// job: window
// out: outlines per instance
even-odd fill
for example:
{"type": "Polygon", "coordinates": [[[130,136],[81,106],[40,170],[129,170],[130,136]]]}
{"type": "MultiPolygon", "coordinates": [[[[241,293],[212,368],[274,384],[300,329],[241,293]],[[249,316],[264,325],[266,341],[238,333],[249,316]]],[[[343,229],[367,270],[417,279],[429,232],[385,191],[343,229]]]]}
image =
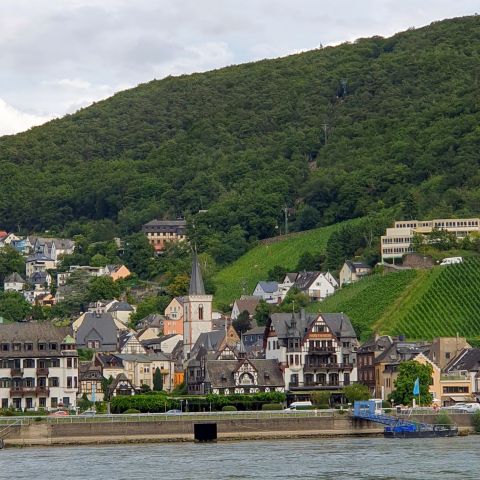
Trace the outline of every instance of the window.
{"type": "Polygon", "coordinates": [[[10,378],[5,378],[7,377],[0,379],[0,388],[10,388],[11,381],[10,378]]]}
{"type": "Polygon", "coordinates": [[[46,343],[38,343],[38,350],[42,351],[46,350],[46,343]]]}
{"type": "Polygon", "coordinates": [[[67,388],[71,389],[73,384],[72,379],[71,375],[70,377],[69,375],[67,378],[67,388]]]}
{"type": "Polygon", "coordinates": [[[444,387],[443,388],[443,393],[452,393],[450,394],[457,393],[469,393],[469,387],[467,386],[446,386],[444,387]]]}
{"type": "Polygon", "coordinates": [[[200,304],[198,310],[198,314],[199,320],[203,320],[204,316],[204,311],[203,306],[204,305],[200,304]]]}
{"type": "Polygon", "coordinates": [[[52,367],[56,368],[60,367],[60,359],[58,358],[52,358],[50,362],[51,366],[52,367]]]}
{"type": "Polygon", "coordinates": [[[46,408],[46,399],[45,397],[41,397],[40,399],[39,397],[39,408],[46,408]]]}
{"type": "Polygon", "coordinates": [[[72,358],[67,358],[67,368],[72,368],[72,358]]]}
{"type": "Polygon", "coordinates": [[[33,359],[24,359],[23,363],[23,367],[26,368],[35,368],[35,360],[33,359]]]}
{"type": "Polygon", "coordinates": [[[7,343],[2,343],[1,348],[2,351],[4,352],[8,352],[10,349],[10,345],[7,343]]]}
{"type": "Polygon", "coordinates": [[[445,358],[448,359],[450,359],[450,352],[446,352],[445,354],[445,358]]]}
{"type": "Polygon", "coordinates": [[[26,408],[28,409],[32,409],[33,407],[33,399],[31,398],[26,398],[26,408]]]}
{"type": "Polygon", "coordinates": [[[70,405],[70,398],[68,397],[63,397],[63,405],[67,407],[70,405]]]}
{"type": "Polygon", "coordinates": [[[78,366],[78,359],[76,358],[74,358],[74,368],[77,368],[78,366]]]}
{"type": "Polygon", "coordinates": [[[14,343],[13,346],[13,351],[21,351],[21,344],[19,343],[14,343]]]}
{"type": "Polygon", "coordinates": [[[51,397],[51,408],[57,408],[58,406],[58,398],[56,397],[51,397]]]}
{"type": "Polygon", "coordinates": [[[25,351],[32,351],[33,349],[33,343],[25,343],[24,346],[25,351]]]}
{"type": "Polygon", "coordinates": [[[59,387],[59,378],[57,377],[51,377],[47,380],[49,381],[49,386],[52,387],[59,387]]]}
{"type": "Polygon", "coordinates": [[[54,342],[50,343],[50,350],[57,350],[58,348],[58,344],[56,343],[52,343],[54,342]]]}
{"type": "Polygon", "coordinates": [[[4,399],[6,398],[2,399],[2,404],[1,402],[2,408],[3,409],[7,409],[8,407],[8,399],[4,399]]]}

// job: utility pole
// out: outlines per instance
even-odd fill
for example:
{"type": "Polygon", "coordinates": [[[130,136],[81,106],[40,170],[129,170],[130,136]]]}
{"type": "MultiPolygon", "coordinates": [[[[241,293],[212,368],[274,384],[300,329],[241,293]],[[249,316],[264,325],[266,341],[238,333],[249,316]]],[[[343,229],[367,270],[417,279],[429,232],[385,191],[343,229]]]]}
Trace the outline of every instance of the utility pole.
{"type": "Polygon", "coordinates": [[[327,143],[328,129],[328,125],[325,121],[323,124],[324,136],[324,145],[328,144],[327,143]]]}
{"type": "Polygon", "coordinates": [[[285,235],[288,234],[288,208],[286,205],[283,209],[285,221],[285,235]]]}

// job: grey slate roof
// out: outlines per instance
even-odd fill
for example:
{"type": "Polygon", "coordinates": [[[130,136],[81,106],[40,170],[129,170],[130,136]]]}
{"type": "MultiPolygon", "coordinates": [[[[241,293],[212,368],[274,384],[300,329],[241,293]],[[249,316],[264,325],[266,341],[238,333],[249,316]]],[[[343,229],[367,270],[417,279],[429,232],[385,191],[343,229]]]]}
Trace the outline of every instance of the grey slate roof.
{"type": "Polygon", "coordinates": [[[13,272],[5,278],[4,283],[25,283],[25,281],[18,272],[13,272]]]}
{"type": "Polygon", "coordinates": [[[134,311],[133,307],[129,304],[126,302],[118,302],[114,304],[108,309],[108,312],[123,311],[130,311],[128,312],[134,311]]]}
{"type": "Polygon", "coordinates": [[[298,277],[297,275],[294,285],[296,287],[301,291],[303,290],[307,290],[312,284],[315,280],[320,274],[320,272],[316,271],[305,271],[298,273],[298,277]]]}
{"type": "Polygon", "coordinates": [[[258,373],[258,381],[257,386],[280,387],[284,387],[283,375],[276,360],[254,359],[247,360],[241,359],[239,360],[207,360],[206,365],[206,371],[205,380],[210,382],[212,387],[217,388],[231,388],[235,387],[234,374],[245,362],[250,363],[258,373]]]}
{"type": "Polygon", "coordinates": [[[480,348],[471,348],[469,349],[463,349],[447,366],[445,370],[448,372],[463,370],[472,371],[480,371],[480,348]]]}
{"type": "Polygon", "coordinates": [[[357,268],[366,269],[370,269],[371,271],[371,267],[367,264],[363,262],[359,261],[356,261],[346,260],[345,264],[346,263],[347,264],[351,271],[356,272],[357,268]]]}
{"type": "Polygon", "coordinates": [[[324,320],[326,324],[333,333],[338,337],[356,337],[356,334],[354,330],[350,320],[348,316],[342,313],[321,313],[321,316],[324,320]]]}
{"type": "Polygon", "coordinates": [[[205,293],[204,285],[201,271],[197,256],[195,252],[194,252],[192,260],[192,269],[190,281],[189,294],[192,295],[204,295],[205,293]]]}
{"type": "Polygon", "coordinates": [[[45,272],[35,272],[34,274],[29,277],[29,283],[33,284],[34,285],[42,285],[46,283],[47,283],[47,273],[45,272]]]}
{"type": "Polygon", "coordinates": [[[265,293],[274,293],[278,291],[278,283],[273,281],[259,281],[258,284],[262,289],[265,293]]]}
{"type": "Polygon", "coordinates": [[[115,351],[117,348],[117,329],[111,313],[105,313],[87,312],[84,317],[84,319],[79,328],[76,335],[77,343],[78,347],[85,347],[87,343],[87,340],[99,340],[101,343],[100,351],[115,351]]]}
{"type": "Polygon", "coordinates": [[[9,324],[0,324],[0,343],[21,343],[22,347],[20,351],[16,351],[10,346],[8,353],[0,350],[0,357],[4,358],[25,357],[51,357],[60,355],[60,347],[66,337],[73,334],[71,327],[55,327],[53,324],[46,322],[39,323],[35,322],[17,322],[9,324]],[[24,348],[24,343],[32,343],[32,349],[26,352],[24,348]],[[45,343],[46,350],[39,350],[38,343],[45,343]],[[50,343],[57,343],[57,350],[50,350],[50,343]]]}

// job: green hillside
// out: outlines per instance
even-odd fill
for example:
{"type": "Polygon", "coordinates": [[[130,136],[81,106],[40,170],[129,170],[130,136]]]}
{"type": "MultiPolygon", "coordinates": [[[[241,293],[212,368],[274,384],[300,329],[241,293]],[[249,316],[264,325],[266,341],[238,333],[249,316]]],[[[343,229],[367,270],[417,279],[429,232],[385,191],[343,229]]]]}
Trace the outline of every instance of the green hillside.
{"type": "Polygon", "coordinates": [[[302,253],[309,252],[313,253],[324,252],[330,235],[344,224],[338,224],[332,226],[315,229],[285,238],[275,243],[264,245],[259,245],[249,251],[233,263],[225,268],[215,275],[214,282],[216,287],[215,304],[230,304],[243,293],[251,294],[258,280],[266,280],[269,270],[278,265],[290,269],[294,269],[302,253]]]}
{"type": "Polygon", "coordinates": [[[374,331],[384,334],[404,334],[411,339],[428,339],[437,336],[453,336],[457,334],[470,338],[480,338],[480,315],[477,310],[480,300],[480,257],[468,258],[461,264],[444,267],[435,267],[431,270],[413,270],[383,275],[378,274],[346,287],[324,301],[311,307],[324,312],[343,312],[349,315],[361,337],[365,339],[374,331]]]}
{"type": "Polygon", "coordinates": [[[281,58],[225,68],[206,73],[155,80],[123,92],[80,111],[18,135],[0,138],[0,228],[57,231],[65,229],[68,234],[81,233],[84,225],[108,220],[107,229],[112,235],[133,231],[153,217],[174,218],[202,211],[195,220],[198,248],[204,251],[228,238],[248,242],[273,236],[281,223],[284,206],[295,207],[291,225],[299,230],[328,225],[394,206],[404,217],[478,214],[479,194],[480,91],[477,84],[480,72],[480,17],[474,16],[437,22],[421,29],[411,29],[390,38],[374,37],[281,58]]]}

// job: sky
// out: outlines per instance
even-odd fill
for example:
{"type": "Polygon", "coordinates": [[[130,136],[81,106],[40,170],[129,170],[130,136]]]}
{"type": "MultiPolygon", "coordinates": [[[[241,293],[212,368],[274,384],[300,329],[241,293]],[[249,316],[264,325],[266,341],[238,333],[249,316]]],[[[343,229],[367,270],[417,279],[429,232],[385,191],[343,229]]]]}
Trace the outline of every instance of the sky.
{"type": "Polygon", "coordinates": [[[56,117],[70,113],[124,89],[165,76],[205,71],[225,66],[267,58],[274,58],[316,48],[375,35],[389,36],[412,27],[420,27],[437,20],[475,14],[480,8],[479,0],[342,0],[98,0],[0,0],[0,135],[17,133],[56,117]]]}

